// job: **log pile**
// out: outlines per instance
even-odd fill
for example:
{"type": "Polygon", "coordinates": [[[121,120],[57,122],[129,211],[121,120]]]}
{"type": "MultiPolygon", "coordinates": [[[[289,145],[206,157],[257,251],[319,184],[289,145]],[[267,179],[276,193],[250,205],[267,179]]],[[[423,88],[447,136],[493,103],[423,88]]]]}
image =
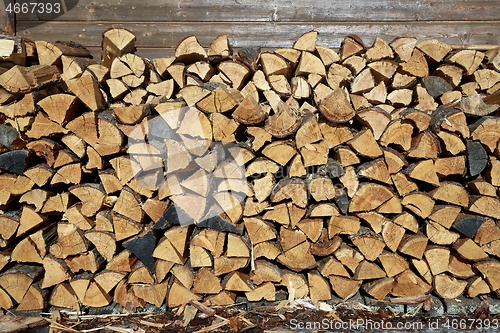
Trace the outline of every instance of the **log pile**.
{"type": "Polygon", "coordinates": [[[499,51],[456,50],[437,40],[419,42],[414,38],[399,38],[389,43],[379,38],[369,47],[356,36],[347,36],[338,51],[316,44],[317,32],[304,33],[291,47],[266,52],[257,47],[233,51],[227,36],[218,36],[206,50],[193,35],[179,42],[173,58],[145,59],[135,54],[135,36],[127,30],[110,29],[103,34],[101,63],[96,62],[85,48],[73,43],[52,43],[8,37],[0,38],[0,309],[35,310],[53,306],[74,309],[105,306],[114,301],[130,312],[148,304],[176,307],[197,299],[209,306],[233,304],[238,295],[250,301],[273,300],[282,292],[290,299],[308,297],[314,300],[348,299],[359,291],[379,300],[389,297],[409,297],[432,293],[442,298],[499,294],[500,288],[500,120],[498,110],[500,91],[499,51]]]}

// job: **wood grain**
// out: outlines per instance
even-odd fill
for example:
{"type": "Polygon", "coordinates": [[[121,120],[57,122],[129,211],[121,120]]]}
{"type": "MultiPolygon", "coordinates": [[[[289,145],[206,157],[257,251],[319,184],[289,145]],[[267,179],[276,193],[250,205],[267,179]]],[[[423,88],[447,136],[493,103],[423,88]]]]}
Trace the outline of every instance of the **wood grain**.
{"type": "MultiPolygon", "coordinates": [[[[363,22],[418,21],[460,20],[469,21],[496,21],[500,15],[500,9],[497,1],[491,0],[484,1],[472,0],[433,0],[411,1],[389,0],[370,1],[358,0],[314,0],[310,1],[268,0],[243,1],[239,0],[170,0],[166,1],[144,0],[132,0],[128,1],[112,0],[104,2],[90,0],[80,0],[73,9],[56,19],[62,21],[102,21],[141,22],[322,22],[345,22],[353,20],[363,22]]],[[[18,14],[17,19],[21,21],[28,20],[43,20],[53,19],[52,15],[18,14]]],[[[71,8],[75,1],[69,1],[71,8]]]]}
{"type": "Polygon", "coordinates": [[[101,46],[102,31],[110,27],[122,27],[131,30],[137,37],[137,48],[173,48],[186,36],[195,34],[202,46],[207,47],[216,36],[223,34],[228,34],[232,44],[235,48],[253,45],[270,48],[291,47],[296,38],[307,31],[314,30],[319,31],[318,45],[337,48],[347,34],[358,34],[368,46],[378,37],[382,38],[388,42],[399,36],[415,36],[421,41],[427,39],[436,39],[451,44],[500,44],[500,35],[493,33],[500,30],[500,22],[450,22],[378,23],[316,23],[312,24],[292,23],[218,23],[132,23],[116,24],[112,22],[49,22],[36,26],[36,22],[22,21],[18,23],[18,31],[23,30],[17,35],[35,40],[43,39],[52,42],[59,40],[71,40],[87,46],[101,46]]]}

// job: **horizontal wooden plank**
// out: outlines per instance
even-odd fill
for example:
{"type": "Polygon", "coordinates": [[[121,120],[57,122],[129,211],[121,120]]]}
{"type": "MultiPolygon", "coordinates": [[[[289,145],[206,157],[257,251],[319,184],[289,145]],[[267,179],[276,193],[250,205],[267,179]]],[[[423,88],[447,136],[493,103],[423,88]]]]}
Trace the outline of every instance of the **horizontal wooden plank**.
{"type": "Polygon", "coordinates": [[[321,23],[313,24],[291,23],[197,23],[135,23],[115,24],[111,22],[49,22],[36,26],[35,22],[26,21],[17,23],[24,30],[17,35],[35,40],[41,40],[54,41],[58,40],[73,41],[88,46],[100,46],[103,31],[113,26],[126,28],[132,31],[137,37],[137,46],[143,48],[174,48],[185,37],[189,35],[196,35],[201,44],[206,48],[217,35],[228,34],[234,47],[242,47],[254,45],[271,48],[290,47],[299,36],[308,31],[315,30],[319,32],[318,44],[330,47],[338,47],[346,35],[355,34],[361,37],[365,44],[370,45],[376,37],[380,37],[387,41],[402,36],[414,36],[420,40],[431,39],[437,39],[450,44],[485,44],[500,45],[500,35],[496,33],[500,28],[500,22],[446,22],[384,23],[341,23],[335,24],[321,23]]]}
{"type": "MultiPolygon", "coordinates": [[[[477,21],[490,20],[497,20],[500,16],[500,7],[497,0],[425,0],[417,1],[383,0],[374,1],[358,0],[321,0],[301,1],[279,0],[255,0],[251,1],[243,0],[169,0],[165,1],[149,0],[109,0],[104,2],[92,0],[65,0],[68,12],[58,18],[55,14],[21,13],[16,16],[19,21],[30,20],[98,21],[139,22],[189,22],[222,22],[334,22],[361,21],[365,22],[459,20],[477,21]]],[[[60,2],[55,0],[46,0],[45,2],[60,2]]]]}

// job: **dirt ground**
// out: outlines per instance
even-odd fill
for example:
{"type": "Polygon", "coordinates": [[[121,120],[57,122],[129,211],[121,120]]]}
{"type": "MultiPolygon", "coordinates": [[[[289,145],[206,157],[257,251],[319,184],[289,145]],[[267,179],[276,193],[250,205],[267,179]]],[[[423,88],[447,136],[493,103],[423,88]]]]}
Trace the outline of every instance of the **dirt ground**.
{"type": "Polygon", "coordinates": [[[42,314],[43,319],[15,317],[17,326],[11,326],[9,331],[2,326],[4,319],[12,316],[0,316],[0,333],[15,333],[19,332],[34,333],[59,333],[66,332],[75,333],[106,332],[139,333],[194,332],[198,333],[211,332],[273,332],[277,333],[292,332],[435,332],[498,332],[500,328],[500,317],[490,315],[487,303],[479,306],[475,313],[468,316],[449,316],[431,317],[420,311],[415,314],[396,312],[391,308],[374,310],[355,303],[347,303],[335,310],[320,306],[323,310],[315,309],[313,303],[291,304],[286,300],[273,305],[252,306],[250,310],[245,310],[246,305],[215,309],[189,305],[183,308],[170,310],[160,313],[85,315],[81,316],[53,310],[51,314],[42,314]],[[31,320],[31,324],[23,326],[22,320],[31,320]]]}

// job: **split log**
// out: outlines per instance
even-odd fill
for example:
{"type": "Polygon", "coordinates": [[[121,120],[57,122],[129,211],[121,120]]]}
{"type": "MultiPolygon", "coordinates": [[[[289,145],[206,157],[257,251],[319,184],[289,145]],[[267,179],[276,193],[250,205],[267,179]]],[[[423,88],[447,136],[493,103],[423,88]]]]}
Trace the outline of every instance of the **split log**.
{"type": "Polygon", "coordinates": [[[23,299],[33,282],[40,276],[43,271],[42,267],[17,265],[0,275],[0,285],[16,302],[20,303],[23,299]]]}
{"type": "Polygon", "coordinates": [[[275,300],[279,290],[287,291],[290,300],[306,297],[321,301],[331,299],[332,292],[345,300],[362,289],[376,299],[434,294],[442,298],[488,296],[500,289],[497,277],[500,252],[499,151],[500,124],[496,113],[500,83],[497,51],[454,50],[437,40],[419,42],[414,38],[397,38],[389,44],[378,37],[368,48],[357,36],[346,36],[338,52],[318,44],[318,32],[306,32],[289,48],[263,52],[260,47],[246,47],[233,54],[227,35],[218,36],[206,50],[194,36],[188,36],[177,45],[174,57],[148,60],[135,54],[135,35],[124,29],[109,29],[103,35],[101,64],[91,60],[89,51],[74,44],[20,41],[5,47],[6,68],[0,71],[0,170],[0,307],[21,310],[44,310],[47,304],[79,310],[80,306],[102,307],[114,300],[130,312],[147,304],[183,306],[206,295],[206,305],[234,305],[238,291],[250,301],[275,300]]]}
{"type": "Polygon", "coordinates": [[[359,54],[365,50],[365,47],[363,43],[359,37],[355,35],[351,35],[346,37],[345,37],[341,44],[340,55],[341,60],[345,60],[351,56],[359,54]]]}
{"type": "Polygon", "coordinates": [[[432,286],[427,283],[410,270],[406,270],[395,278],[396,282],[391,292],[392,295],[398,297],[408,297],[415,296],[428,293],[432,290],[432,286]]]}
{"type": "Polygon", "coordinates": [[[27,93],[40,88],[44,85],[48,85],[56,83],[59,79],[59,71],[56,66],[42,65],[38,65],[27,67],[22,67],[17,65],[0,75],[0,83],[4,89],[13,94],[22,93],[27,93]]]}
{"type": "Polygon", "coordinates": [[[467,285],[467,281],[457,279],[446,274],[440,274],[435,276],[434,285],[436,293],[441,297],[445,299],[452,299],[463,293],[467,285]]]}
{"type": "Polygon", "coordinates": [[[392,290],[394,286],[395,282],[395,278],[382,278],[371,282],[369,282],[363,285],[363,289],[371,296],[378,300],[383,300],[392,290]]]}
{"type": "Polygon", "coordinates": [[[335,90],[325,98],[321,102],[319,108],[320,112],[324,115],[324,117],[330,121],[337,123],[344,123],[348,121],[354,117],[355,113],[350,101],[349,96],[345,90],[341,89],[335,90]]]}
{"type": "Polygon", "coordinates": [[[353,296],[358,292],[361,285],[361,281],[355,280],[348,278],[331,275],[329,279],[332,289],[337,295],[343,299],[347,299],[353,296]]]}
{"type": "Polygon", "coordinates": [[[417,43],[417,39],[413,37],[400,37],[395,39],[389,44],[394,51],[399,57],[402,61],[406,61],[410,58],[414,48],[415,47],[417,43]]]}

